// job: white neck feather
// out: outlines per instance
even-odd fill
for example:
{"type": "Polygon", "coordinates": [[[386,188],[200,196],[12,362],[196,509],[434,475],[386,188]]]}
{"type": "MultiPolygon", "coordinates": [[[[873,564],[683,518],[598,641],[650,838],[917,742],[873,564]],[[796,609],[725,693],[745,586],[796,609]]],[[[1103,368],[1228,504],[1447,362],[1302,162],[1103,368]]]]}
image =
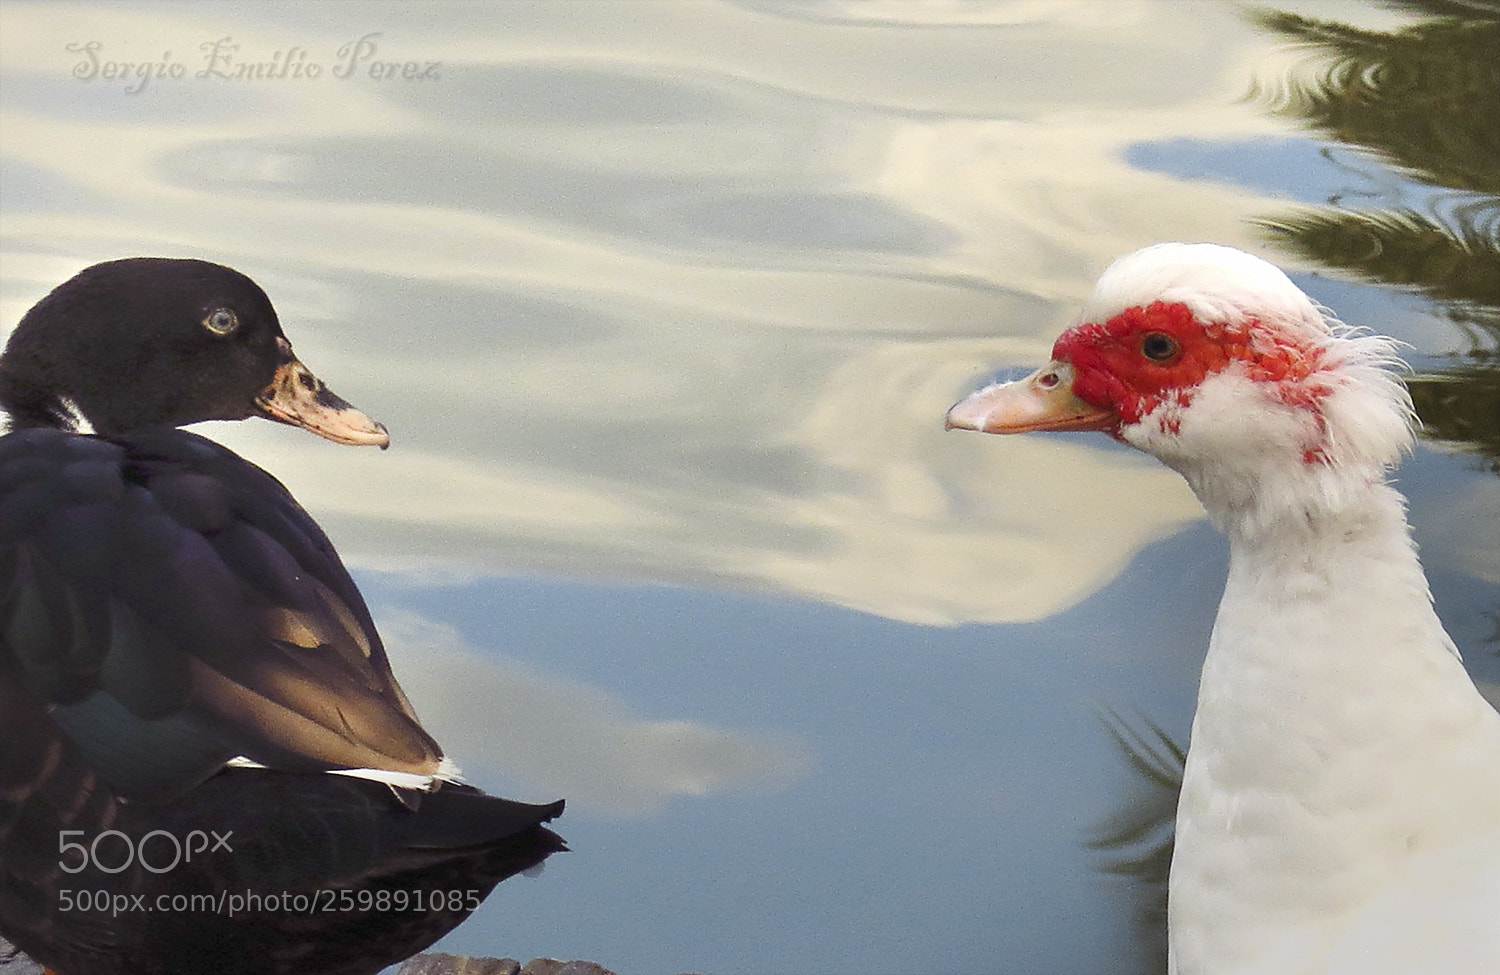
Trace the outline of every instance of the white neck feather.
{"type": "MultiPolygon", "coordinates": [[[[1179,808],[1169,910],[1177,973],[1324,973],[1337,971],[1341,951],[1379,927],[1370,944],[1389,944],[1395,958],[1409,947],[1412,926],[1399,914],[1435,912],[1462,932],[1465,905],[1500,910],[1500,716],[1479,696],[1435,613],[1405,518],[1403,497],[1378,479],[1378,466],[1358,478],[1318,465],[1302,473],[1301,494],[1287,486],[1240,506],[1210,492],[1231,538],[1230,572],[1203,670],[1179,808]]],[[[1361,972],[1482,971],[1500,950],[1445,933],[1454,967],[1359,962],[1361,972]]],[[[1200,493],[1224,490],[1222,483],[1199,484],[1200,493]]]]}
{"type": "Polygon", "coordinates": [[[1250,379],[1237,364],[1204,380],[1186,406],[1170,399],[1120,433],[1123,438],[1183,474],[1216,526],[1232,538],[1255,538],[1267,532],[1290,531],[1300,535],[1357,512],[1413,443],[1413,415],[1408,392],[1390,368],[1399,362],[1392,339],[1359,335],[1332,322],[1323,340],[1328,349],[1320,368],[1295,385],[1250,379]]]}

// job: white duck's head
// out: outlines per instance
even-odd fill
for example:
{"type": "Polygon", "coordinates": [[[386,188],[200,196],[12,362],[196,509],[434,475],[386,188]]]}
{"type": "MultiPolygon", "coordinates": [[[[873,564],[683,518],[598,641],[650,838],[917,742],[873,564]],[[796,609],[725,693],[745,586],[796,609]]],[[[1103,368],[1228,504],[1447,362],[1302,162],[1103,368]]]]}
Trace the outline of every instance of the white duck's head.
{"type": "Polygon", "coordinates": [[[1102,430],[1154,456],[1184,475],[1217,525],[1232,533],[1255,533],[1282,522],[1299,525],[1342,510],[1397,462],[1412,440],[1410,399],[1391,368],[1398,365],[1393,339],[1358,334],[1330,318],[1276,267],[1247,253],[1220,245],[1165,243],[1120,258],[1104,272],[1078,320],[1055,342],[1052,362],[1020,381],[987,387],[952,407],[946,426],[1001,434],[1041,430],[1102,430]]]}

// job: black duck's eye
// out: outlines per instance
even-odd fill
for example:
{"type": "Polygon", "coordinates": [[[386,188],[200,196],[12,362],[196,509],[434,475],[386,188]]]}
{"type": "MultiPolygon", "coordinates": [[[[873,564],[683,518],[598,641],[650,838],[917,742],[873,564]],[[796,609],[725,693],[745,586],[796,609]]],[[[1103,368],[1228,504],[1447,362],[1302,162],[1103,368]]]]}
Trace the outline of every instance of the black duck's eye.
{"type": "Polygon", "coordinates": [[[1179,349],[1178,343],[1170,336],[1161,332],[1151,332],[1144,337],[1141,347],[1142,354],[1147,358],[1156,362],[1164,362],[1174,357],[1179,349]]]}
{"type": "Polygon", "coordinates": [[[202,321],[203,327],[214,334],[222,336],[231,333],[237,328],[239,323],[236,314],[229,308],[218,308],[210,312],[202,321]]]}

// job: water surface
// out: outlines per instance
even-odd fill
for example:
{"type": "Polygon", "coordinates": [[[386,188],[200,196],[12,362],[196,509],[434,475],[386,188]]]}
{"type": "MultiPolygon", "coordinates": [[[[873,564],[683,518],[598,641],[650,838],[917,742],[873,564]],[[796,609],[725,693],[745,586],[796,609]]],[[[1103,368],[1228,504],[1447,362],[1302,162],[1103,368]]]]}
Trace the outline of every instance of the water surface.
{"type": "MultiPolygon", "coordinates": [[[[1436,430],[1400,474],[1440,610],[1477,674],[1499,680],[1500,502],[1482,396],[1493,387],[1495,304],[1462,288],[1460,259],[1373,266],[1348,221],[1410,212],[1479,236],[1471,255],[1494,266],[1494,167],[1441,165],[1495,143],[1494,113],[1442,128],[1448,151],[1414,160],[1400,116],[1333,117],[1308,92],[1342,103],[1336,53],[1293,44],[1298,19],[1255,18],[1228,2],[617,1],[523,3],[9,3],[0,9],[0,330],[78,268],[126,255],[196,256],[237,266],[265,286],[301,356],[337,391],[392,428],[390,452],[344,450],[266,423],[204,427],[281,478],[328,530],[367,593],[404,683],[428,724],[479,785],[523,799],[569,798],[562,830],[576,851],[506,885],[441,947],[462,953],[592,958],[624,974],[1129,973],[1159,970],[1153,818],[1169,807],[1108,731],[1184,741],[1226,552],[1175,475],[1101,437],[978,438],[941,432],[945,408],[989,375],[1038,364],[1110,258],[1157,240],[1216,240],[1267,255],[1343,318],[1404,339],[1432,394],[1436,430]]],[[[1393,39],[1424,21],[1417,13],[1335,1],[1279,7],[1393,39]]]]}

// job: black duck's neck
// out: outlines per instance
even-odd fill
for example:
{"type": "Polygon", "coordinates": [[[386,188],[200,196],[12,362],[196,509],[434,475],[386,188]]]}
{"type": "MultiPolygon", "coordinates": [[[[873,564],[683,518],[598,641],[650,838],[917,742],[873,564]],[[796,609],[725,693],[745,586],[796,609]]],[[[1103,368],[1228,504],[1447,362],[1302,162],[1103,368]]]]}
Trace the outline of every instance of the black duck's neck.
{"type": "Polygon", "coordinates": [[[43,427],[73,430],[86,429],[86,422],[73,402],[12,369],[8,360],[0,360],[0,407],[7,415],[7,428],[12,429],[43,427]]]}

